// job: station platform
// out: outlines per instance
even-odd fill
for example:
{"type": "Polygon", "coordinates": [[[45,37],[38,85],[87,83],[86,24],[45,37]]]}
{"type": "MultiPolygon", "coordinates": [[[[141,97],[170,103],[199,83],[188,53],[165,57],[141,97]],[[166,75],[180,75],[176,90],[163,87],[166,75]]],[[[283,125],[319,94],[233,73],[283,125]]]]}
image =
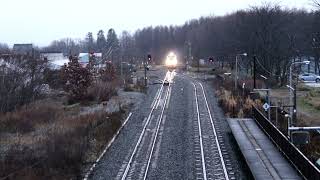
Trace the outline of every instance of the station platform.
{"type": "Polygon", "coordinates": [[[282,154],[267,136],[259,127],[256,122],[252,119],[246,119],[228,118],[228,123],[240,149],[245,159],[247,164],[251,171],[253,176],[257,180],[267,180],[271,179],[280,180],[293,180],[302,179],[298,172],[296,171],[282,154]]]}

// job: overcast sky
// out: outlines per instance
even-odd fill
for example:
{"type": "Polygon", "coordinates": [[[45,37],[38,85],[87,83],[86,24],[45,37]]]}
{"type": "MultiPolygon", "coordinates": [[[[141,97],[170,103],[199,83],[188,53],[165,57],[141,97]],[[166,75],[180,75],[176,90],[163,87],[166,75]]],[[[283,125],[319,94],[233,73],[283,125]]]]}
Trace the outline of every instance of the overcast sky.
{"type": "Polygon", "coordinates": [[[137,29],[147,26],[166,25],[182,25],[185,21],[203,16],[212,15],[222,15],[233,12],[239,9],[245,9],[255,5],[260,5],[264,2],[272,2],[290,8],[304,8],[308,10],[313,8],[309,0],[191,0],[95,0],[1,0],[0,4],[1,8],[0,13],[0,42],[11,45],[14,43],[33,43],[39,46],[43,46],[47,45],[53,40],[60,39],[65,37],[78,38],[83,38],[87,32],[97,33],[100,28],[106,32],[109,28],[114,28],[119,35],[123,30],[127,30],[132,33],[137,29]]]}

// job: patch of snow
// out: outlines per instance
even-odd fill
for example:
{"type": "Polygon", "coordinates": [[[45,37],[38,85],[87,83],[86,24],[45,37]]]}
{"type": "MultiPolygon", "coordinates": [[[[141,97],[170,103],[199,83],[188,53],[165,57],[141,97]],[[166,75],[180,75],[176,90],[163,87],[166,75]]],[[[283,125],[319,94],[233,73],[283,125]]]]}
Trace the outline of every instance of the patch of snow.
{"type": "Polygon", "coordinates": [[[65,58],[66,59],[62,59],[54,60],[49,62],[51,70],[52,69],[60,69],[63,65],[68,63],[69,61],[69,59],[65,58]]]}

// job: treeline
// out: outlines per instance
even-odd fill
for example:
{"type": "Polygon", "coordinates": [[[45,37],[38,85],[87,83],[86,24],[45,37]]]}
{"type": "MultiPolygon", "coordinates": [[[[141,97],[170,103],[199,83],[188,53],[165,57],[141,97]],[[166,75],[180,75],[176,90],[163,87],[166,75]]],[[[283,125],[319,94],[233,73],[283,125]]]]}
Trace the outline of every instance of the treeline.
{"type": "MultiPolygon", "coordinates": [[[[41,49],[45,51],[57,51],[62,52],[66,55],[73,55],[82,52],[102,52],[104,60],[110,60],[115,63],[122,61],[132,62],[137,63],[142,61],[148,53],[152,54],[154,62],[161,64],[168,51],[172,50],[177,52],[180,60],[190,59],[189,55],[192,55],[194,62],[201,58],[205,59],[211,57],[216,61],[234,64],[236,54],[247,52],[249,56],[241,60],[241,65],[246,69],[252,69],[252,58],[254,54],[258,59],[257,71],[265,76],[274,78],[277,83],[284,84],[287,78],[288,70],[292,61],[304,58],[314,61],[312,68],[315,73],[320,73],[319,63],[320,51],[320,11],[310,11],[295,9],[284,9],[278,6],[270,4],[257,7],[252,7],[246,10],[242,10],[223,16],[212,16],[191,20],[180,26],[164,26],[148,27],[138,30],[132,34],[125,31],[118,36],[114,29],[109,29],[106,33],[102,30],[98,31],[96,36],[90,31],[84,39],[73,39],[67,38],[54,41],[47,47],[41,49]]],[[[0,44],[2,51],[8,52],[8,47],[4,44],[0,44]]]]}
{"type": "Polygon", "coordinates": [[[292,60],[303,58],[309,58],[315,61],[314,71],[319,73],[320,39],[320,15],[319,11],[309,12],[305,10],[293,9],[284,9],[275,5],[267,4],[259,7],[253,7],[247,10],[242,10],[223,16],[218,16],[202,17],[195,20],[191,20],[180,26],[166,26],[148,27],[138,30],[133,34],[124,31],[119,38],[113,29],[108,30],[106,39],[103,30],[99,31],[95,40],[92,33],[88,33],[85,39],[76,41],[71,39],[64,39],[52,42],[52,44],[45,49],[52,50],[59,50],[65,53],[77,53],[81,51],[96,51],[103,52],[107,58],[116,62],[121,59],[125,61],[135,61],[140,60],[149,53],[152,54],[156,63],[161,63],[166,54],[171,50],[178,52],[181,60],[184,60],[190,51],[194,59],[213,57],[215,61],[233,62],[236,54],[245,52],[249,55],[245,62],[242,66],[250,69],[252,65],[252,56],[256,55],[259,61],[258,72],[270,77],[277,77],[277,81],[283,84],[286,80],[289,66],[292,60]]]}
{"type": "Polygon", "coordinates": [[[134,39],[139,53],[144,54],[151,52],[160,60],[163,55],[170,49],[176,49],[183,55],[180,58],[187,56],[190,48],[194,60],[201,58],[205,59],[211,57],[216,61],[230,62],[231,66],[235,64],[235,55],[246,52],[249,56],[240,63],[246,69],[252,69],[252,57],[256,55],[258,62],[257,71],[265,76],[274,78],[277,83],[284,84],[287,79],[288,70],[291,62],[303,58],[308,58],[315,61],[314,71],[319,74],[320,22],[320,15],[319,11],[311,12],[295,9],[283,9],[278,6],[270,5],[266,5],[258,7],[253,7],[247,10],[241,10],[228,15],[217,17],[203,17],[199,19],[190,21],[181,26],[159,27],[154,28],[150,27],[139,30],[134,34],[134,39]]]}
{"type": "Polygon", "coordinates": [[[98,52],[103,53],[105,59],[119,59],[120,51],[120,47],[119,40],[116,33],[115,32],[113,28],[109,29],[107,33],[107,37],[105,37],[105,34],[103,30],[98,31],[96,39],[95,39],[93,34],[92,32],[88,32],[84,39],[85,40],[77,39],[65,38],[60,40],[56,40],[52,42],[49,46],[42,48],[42,51],[53,52],[61,52],[65,54],[63,55],[76,55],[82,52],[98,52]]]}

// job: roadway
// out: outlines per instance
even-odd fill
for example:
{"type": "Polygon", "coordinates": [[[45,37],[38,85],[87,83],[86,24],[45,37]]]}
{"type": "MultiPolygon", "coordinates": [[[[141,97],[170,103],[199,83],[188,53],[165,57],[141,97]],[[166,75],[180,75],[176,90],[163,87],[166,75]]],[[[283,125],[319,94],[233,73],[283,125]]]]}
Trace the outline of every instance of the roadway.
{"type": "Polygon", "coordinates": [[[312,82],[304,82],[305,85],[311,87],[316,88],[320,88],[320,83],[312,82]]]}
{"type": "Polygon", "coordinates": [[[217,103],[211,84],[191,78],[186,74],[182,72],[167,72],[163,70],[153,72],[163,79],[168,79],[170,83],[167,87],[162,84],[149,85],[147,95],[140,107],[135,109],[125,125],[113,143],[90,174],[89,179],[99,180],[100,179],[169,179],[250,179],[252,178],[239,151],[226,120],[217,103]]]}

